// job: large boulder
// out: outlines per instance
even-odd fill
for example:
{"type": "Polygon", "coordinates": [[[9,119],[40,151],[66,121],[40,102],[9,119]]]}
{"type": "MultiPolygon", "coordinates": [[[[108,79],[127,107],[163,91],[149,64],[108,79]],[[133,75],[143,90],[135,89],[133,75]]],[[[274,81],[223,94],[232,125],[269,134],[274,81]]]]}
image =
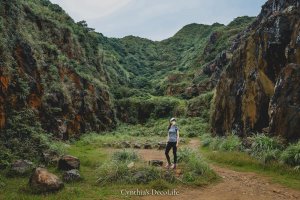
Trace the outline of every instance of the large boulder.
{"type": "Polygon", "coordinates": [[[29,180],[29,185],[32,190],[39,193],[42,192],[51,192],[60,190],[64,187],[64,183],[54,174],[50,173],[47,169],[38,167],[34,170],[29,180]]]}
{"type": "Polygon", "coordinates": [[[11,167],[7,175],[10,176],[16,176],[21,175],[21,176],[29,174],[32,170],[34,166],[33,163],[27,160],[18,160],[14,161],[11,165],[11,167]]]}
{"type": "Polygon", "coordinates": [[[65,155],[61,157],[58,162],[58,169],[62,170],[66,170],[67,172],[67,170],[78,169],[80,168],[80,160],[76,157],[69,155],[65,155]]]}

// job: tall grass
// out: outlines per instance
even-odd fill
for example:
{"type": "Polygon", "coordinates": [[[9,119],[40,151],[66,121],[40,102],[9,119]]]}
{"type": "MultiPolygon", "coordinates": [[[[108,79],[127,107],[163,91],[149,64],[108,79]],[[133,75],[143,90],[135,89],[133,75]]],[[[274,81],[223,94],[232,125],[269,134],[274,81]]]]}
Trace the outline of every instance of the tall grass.
{"type": "Polygon", "coordinates": [[[251,155],[264,163],[265,163],[269,162],[273,160],[277,160],[279,157],[284,145],[283,145],[282,141],[278,138],[273,137],[269,137],[263,134],[256,134],[250,138],[251,142],[252,142],[250,152],[251,155]]]}
{"type": "Polygon", "coordinates": [[[117,160],[111,160],[109,161],[104,163],[96,170],[97,172],[98,180],[97,178],[97,183],[101,185],[122,184],[147,184],[155,180],[164,179],[164,172],[160,169],[156,167],[148,165],[142,164],[132,168],[129,168],[127,162],[120,162],[117,160]]]}
{"type": "Polygon", "coordinates": [[[202,146],[207,147],[208,147],[213,150],[232,151],[237,151],[242,149],[242,144],[241,139],[237,136],[233,134],[230,135],[226,137],[212,137],[211,135],[207,134],[203,134],[201,137],[200,135],[202,146]]]}
{"type": "Polygon", "coordinates": [[[139,156],[136,151],[124,149],[122,151],[118,151],[113,154],[112,157],[113,160],[124,162],[136,161],[139,160],[139,156]]]}
{"type": "Polygon", "coordinates": [[[280,160],[283,164],[284,163],[288,164],[292,166],[296,166],[295,168],[299,170],[300,170],[300,141],[297,142],[297,143],[289,145],[282,153],[280,157],[280,160]]]}
{"type": "Polygon", "coordinates": [[[265,164],[273,161],[278,162],[292,166],[299,170],[300,168],[300,140],[296,143],[286,146],[281,138],[277,137],[270,137],[266,135],[262,134],[256,134],[249,138],[248,138],[251,145],[249,149],[246,148],[239,137],[233,134],[226,137],[213,137],[209,134],[204,134],[200,136],[201,140],[202,147],[208,148],[208,149],[216,151],[225,151],[223,152],[229,151],[234,152],[243,151],[247,150],[247,153],[257,160],[265,164]]]}
{"type": "Polygon", "coordinates": [[[187,148],[180,149],[178,153],[178,162],[183,164],[183,170],[182,181],[186,183],[192,183],[196,185],[202,185],[207,183],[213,180],[217,180],[217,175],[215,173],[209,166],[207,162],[203,159],[199,153],[192,149],[185,147],[187,148]]]}

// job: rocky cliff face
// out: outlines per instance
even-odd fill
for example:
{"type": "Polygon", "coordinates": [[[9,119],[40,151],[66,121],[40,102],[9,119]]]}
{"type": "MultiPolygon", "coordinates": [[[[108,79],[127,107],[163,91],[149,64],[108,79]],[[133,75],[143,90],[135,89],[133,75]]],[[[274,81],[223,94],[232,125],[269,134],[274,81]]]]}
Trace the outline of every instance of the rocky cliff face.
{"type": "Polygon", "coordinates": [[[98,46],[101,35],[96,35],[81,24],[77,24],[59,7],[52,4],[48,1],[16,1],[0,0],[0,9],[0,77],[0,130],[4,131],[13,119],[13,113],[34,112],[43,129],[54,134],[58,138],[67,139],[71,136],[75,136],[87,131],[99,131],[114,127],[116,122],[115,115],[107,85],[109,78],[101,62],[101,55],[98,46]]]}
{"type": "Polygon", "coordinates": [[[300,129],[300,92],[299,88],[300,52],[300,0],[270,0],[262,7],[262,11],[253,24],[244,32],[239,35],[232,47],[233,56],[228,66],[222,74],[216,88],[216,93],[214,107],[214,111],[212,115],[212,129],[215,134],[220,135],[225,135],[232,131],[244,137],[251,132],[260,132],[266,129],[270,135],[280,135],[289,140],[300,138],[299,127],[300,129]]]}

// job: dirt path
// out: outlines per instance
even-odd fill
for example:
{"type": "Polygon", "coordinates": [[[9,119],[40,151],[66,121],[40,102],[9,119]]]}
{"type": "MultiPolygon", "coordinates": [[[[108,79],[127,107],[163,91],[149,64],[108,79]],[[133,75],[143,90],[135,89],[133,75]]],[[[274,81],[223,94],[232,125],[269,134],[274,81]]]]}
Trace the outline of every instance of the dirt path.
{"type": "MultiPolygon", "coordinates": [[[[222,177],[222,181],[213,185],[207,187],[191,188],[184,187],[176,188],[179,193],[179,196],[148,196],[134,197],[131,199],[156,200],[164,200],[168,199],[181,200],[183,199],[188,200],[277,200],[296,199],[300,199],[300,191],[290,189],[278,184],[271,183],[269,179],[255,173],[247,172],[239,172],[231,170],[226,168],[222,168],[217,166],[211,166],[220,177],[222,177]]],[[[148,160],[157,159],[166,161],[165,160],[164,152],[159,150],[151,149],[141,149],[137,151],[139,152],[143,159],[148,160]]],[[[197,139],[192,139],[188,145],[188,146],[192,148],[196,148],[200,145],[200,141],[197,139]]],[[[171,158],[172,160],[172,152],[170,152],[171,158]]]]}

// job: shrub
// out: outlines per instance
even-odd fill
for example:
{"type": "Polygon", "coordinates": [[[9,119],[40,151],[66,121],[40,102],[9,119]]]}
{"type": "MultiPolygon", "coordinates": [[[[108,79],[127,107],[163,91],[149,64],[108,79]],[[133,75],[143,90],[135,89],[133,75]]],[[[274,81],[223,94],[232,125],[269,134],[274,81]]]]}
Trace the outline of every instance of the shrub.
{"type": "Polygon", "coordinates": [[[209,146],[210,149],[215,150],[220,150],[220,146],[223,141],[223,138],[219,137],[213,137],[211,142],[209,146]]]}
{"type": "Polygon", "coordinates": [[[132,161],[137,161],[139,158],[138,153],[132,150],[123,149],[125,150],[115,152],[112,157],[113,160],[125,162],[132,161]]]}
{"type": "Polygon", "coordinates": [[[183,148],[178,151],[178,162],[183,164],[183,172],[182,179],[184,182],[188,182],[190,183],[205,177],[206,176],[213,175],[213,177],[216,177],[216,174],[211,170],[209,166],[201,157],[196,151],[190,148],[183,148]]]}
{"type": "Polygon", "coordinates": [[[6,168],[14,159],[14,155],[12,153],[10,149],[6,148],[4,144],[0,142],[0,169],[6,168]]]}
{"type": "Polygon", "coordinates": [[[157,168],[158,167],[150,166],[143,166],[131,171],[132,175],[132,182],[130,183],[141,183],[146,184],[152,181],[157,180],[162,178],[162,171],[157,168]]]}
{"type": "Polygon", "coordinates": [[[130,172],[128,168],[126,163],[121,163],[117,161],[113,160],[114,161],[107,162],[101,165],[97,170],[99,178],[98,177],[97,183],[99,183],[103,185],[118,182],[130,182],[131,176],[130,177],[130,172]]]}
{"type": "Polygon", "coordinates": [[[280,150],[282,150],[283,145],[279,138],[271,137],[269,137],[263,134],[257,134],[252,137],[251,136],[252,143],[250,153],[251,155],[265,163],[270,161],[278,159],[278,158],[280,154],[280,150]]]}
{"type": "Polygon", "coordinates": [[[200,136],[201,140],[201,145],[204,147],[209,147],[213,140],[213,137],[209,134],[204,134],[200,136]]]}
{"type": "Polygon", "coordinates": [[[202,118],[207,122],[209,121],[210,113],[210,109],[211,103],[213,96],[213,92],[210,92],[203,94],[188,101],[187,115],[193,117],[197,116],[202,118]]]}
{"type": "Polygon", "coordinates": [[[211,170],[209,166],[199,155],[193,154],[189,157],[188,164],[188,171],[195,173],[197,175],[202,175],[211,170]]]}
{"type": "Polygon", "coordinates": [[[201,136],[201,142],[203,147],[208,147],[213,150],[232,151],[237,151],[241,149],[242,149],[242,144],[241,139],[237,136],[233,134],[230,135],[226,137],[213,137],[209,134],[205,134],[201,136]]]}
{"type": "Polygon", "coordinates": [[[236,151],[241,149],[242,145],[242,143],[239,137],[233,134],[231,135],[230,135],[223,139],[221,143],[219,148],[220,150],[229,151],[236,151]]]}
{"type": "Polygon", "coordinates": [[[157,168],[153,166],[142,166],[135,168],[131,168],[130,170],[127,166],[127,163],[120,163],[120,162],[116,160],[112,160],[110,161],[105,163],[100,166],[97,171],[98,171],[98,177],[97,183],[101,184],[102,185],[108,185],[112,183],[133,184],[139,184],[141,183],[146,184],[152,181],[162,178],[162,172],[157,168]]]}
{"type": "Polygon", "coordinates": [[[13,159],[24,158],[33,161],[38,161],[41,157],[41,152],[49,149],[56,150],[60,149],[61,151],[63,147],[62,145],[59,147],[55,145],[48,134],[43,131],[40,124],[36,118],[36,113],[32,110],[28,109],[24,109],[24,110],[12,112],[7,122],[7,129],[1,132],[0,136],[0,140],[2,143],[0,148],[4,150],[2,156],[3,160],[7,160],[4,162],[10,162],[13,154],[13,159]]]}
{"type": "Polygon", "coordinates": [[[1,175],[0,178],[0,189],[4,188],[6,185],[4,181],[3,182],[1,175]]]}
{"type": "Polygon", "coordinates": [[[288,164],[292,166],[300,166],[300,141],[297,142],[299,143],[292,144],[287,147],[282,153],[280,157],[280,161],[284,163],[288,164]]]}
{"type": "Polygon", "coordinates": [[[192,149],[187,147],[182,147],[184,148],[180,148],[178,151],[177,155],[177,159],[178,163],[187,162],[189,159],[190,155],[194,153],[192,149]]]}

